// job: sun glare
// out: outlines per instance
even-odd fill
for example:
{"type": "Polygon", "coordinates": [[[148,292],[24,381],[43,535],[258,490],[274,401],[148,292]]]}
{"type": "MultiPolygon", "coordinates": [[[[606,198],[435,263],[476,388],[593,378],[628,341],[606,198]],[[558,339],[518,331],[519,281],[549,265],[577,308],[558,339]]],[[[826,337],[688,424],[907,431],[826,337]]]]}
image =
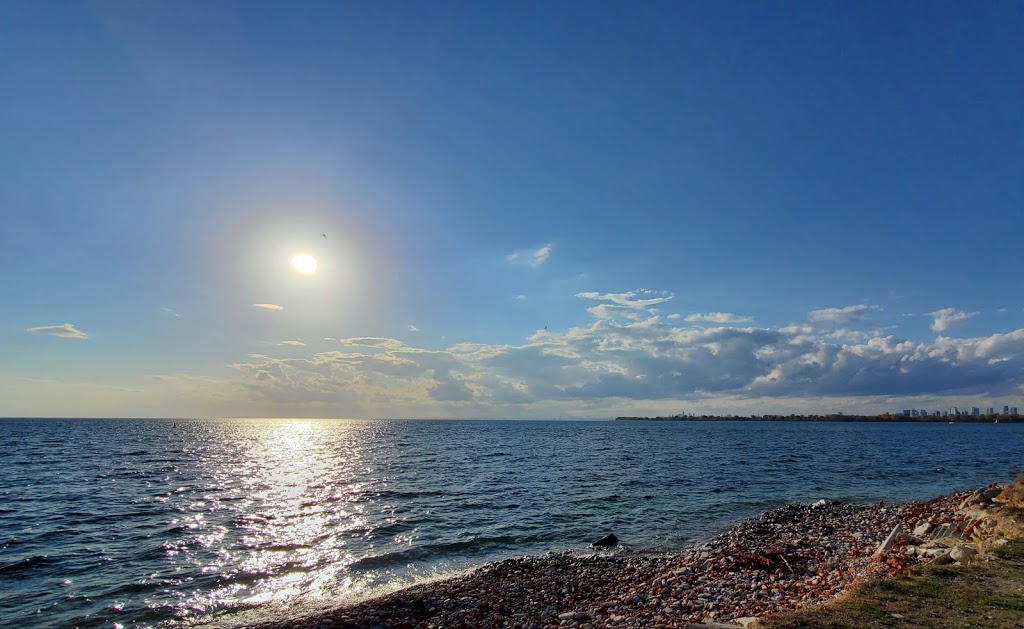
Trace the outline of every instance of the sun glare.
{"type": "Polygon", "coordinates": [[[298,272],[304,274],[312,274],[317,270],[318,264],[315,258],[307,254],[296,254],[291,260],[292,267],[298,272]]]}

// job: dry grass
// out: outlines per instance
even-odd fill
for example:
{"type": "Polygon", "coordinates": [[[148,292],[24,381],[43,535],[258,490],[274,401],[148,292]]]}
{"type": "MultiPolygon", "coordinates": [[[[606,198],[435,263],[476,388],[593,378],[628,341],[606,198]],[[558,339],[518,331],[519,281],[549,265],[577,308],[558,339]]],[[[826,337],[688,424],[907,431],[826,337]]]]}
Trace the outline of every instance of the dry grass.
{"type": "Polygon", "coordinates": [[[998,559],[967,566],[919,566],[903,577],[881,579],[861,586],[839,601],[823,607],[784,614],[764,619],[759,626],[768,629],[794,628],[807,629],[866,629],[878,627],[974,628],[1011,629],[1024,628],[1024,540],[1015,540],[994,552],[998,559]]]}
{"type": "Polygon", "coordinates": [[[764,618],[759,626],[765,629],[865,629],[879,627],[895,627],[1024,629],[1024,474],[1006,486],[996,499],[1002,505],[989,512],[987,526],[979,527],[974,538],[988,560],[977,561],[967,566],[918,566],[902,577],[885,578],[864,584],[840,600],[828,605],[764,618]]]}

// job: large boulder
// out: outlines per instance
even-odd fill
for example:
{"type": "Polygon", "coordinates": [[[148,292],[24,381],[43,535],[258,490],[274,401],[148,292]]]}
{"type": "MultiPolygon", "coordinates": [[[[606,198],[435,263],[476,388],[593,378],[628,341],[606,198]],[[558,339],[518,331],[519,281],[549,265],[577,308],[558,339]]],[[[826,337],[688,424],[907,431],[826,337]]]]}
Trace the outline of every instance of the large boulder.
{"type": "Polygon", "coordinates": [[[989,502],[1001,493],[1002,487],[987,487],[973,493],[961,503],[959,509],[963,510],[975,505],[980,505],[989,502]]]}
{"type": "Polygon", "coordinates": [[[1002,487],[990,487],[982,492],[983,501],[988,502],[997,496],[1002,492],[1002,487]]]}

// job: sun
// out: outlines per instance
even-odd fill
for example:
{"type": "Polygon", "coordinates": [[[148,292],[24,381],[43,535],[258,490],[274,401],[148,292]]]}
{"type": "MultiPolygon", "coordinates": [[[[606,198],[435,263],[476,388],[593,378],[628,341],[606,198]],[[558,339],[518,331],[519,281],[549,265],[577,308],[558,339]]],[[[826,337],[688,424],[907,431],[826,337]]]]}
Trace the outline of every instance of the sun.
{"type": "Polygon", "coordinates": [[[295,255],[291,260],[291,266],[298,272],[304,274],[311,274],[317,271],[318,266],[317,259],[305,253],[295,255]]]}

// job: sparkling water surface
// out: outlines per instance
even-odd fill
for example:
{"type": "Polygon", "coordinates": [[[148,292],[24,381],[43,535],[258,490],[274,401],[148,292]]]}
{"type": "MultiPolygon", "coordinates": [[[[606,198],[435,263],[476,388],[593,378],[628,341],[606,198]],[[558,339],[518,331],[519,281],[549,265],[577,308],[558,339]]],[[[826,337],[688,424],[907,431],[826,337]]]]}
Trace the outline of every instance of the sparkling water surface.
{"type": "Polygon", "coordinates": [[[588,547],[587,543],[611,530],[629,547],[674,550],[706,539],[734,521],[787,503],[834,499],[862,502],[921,499],[1008,478],[1024,463],[1024,424],[927,424],[354,420],[0,420],[0,627],[129,627],[212,621],[228,625],[302,608],[335,605],[509,556],[588,547]]]}

